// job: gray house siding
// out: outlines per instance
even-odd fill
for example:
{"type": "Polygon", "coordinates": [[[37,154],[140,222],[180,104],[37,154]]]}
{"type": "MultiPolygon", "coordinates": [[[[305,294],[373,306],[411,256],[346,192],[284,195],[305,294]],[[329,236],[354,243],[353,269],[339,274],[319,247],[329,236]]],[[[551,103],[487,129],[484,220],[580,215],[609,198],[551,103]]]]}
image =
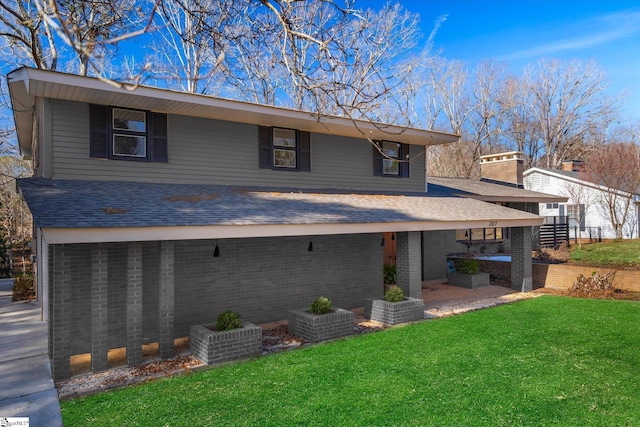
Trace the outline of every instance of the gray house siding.
{"type": "MultiPolygon", "coordinates": [[[[191,325],[215,321],[220,312],[229,309],[237,311],[244,320],[257,324],[284,319],[289,309],[307,306],[320,295],[330,298],[335,306],[348,309],[362,306],[366,298],[382,294],[382,233],[349,235],[179,241],[174,242],[174,338],[187,336],[191,325]],[[217,244],[220,250],[220,257],[212,257],[217,244]],[[313,251],[308,251],[309,241],[313,242],[313,251]]],[[[49,245],[51,255],[49,277],[50,294],[57,296],[58,304],[51,305],[50,342],[55,354],[63,354],[54,363],[54,375],[67,372],[59,366],[72,355],[91,352],[96,313],[92,313],[92,251],[98,244],[49,245]],[[61,325],[56,319],[64,319],[61,325]]],[[[107,334],[108,348],[125,347],[127,338],[127,243],[106,243],[99,245],[107,251],[107,334]]],[[[160,259],[159,242],[142,242],[142,343],[159,341],[159,271],[160,259]]]]}
{"type": "MultiPolygon", "coordinates": [[[[383,177],[373,175],[373,151],[370,143],[364,139],[345,138],[315,133],[311,135],[311,172],[301,172],[265,169],[259,169],[258,126],[176,115],[168,115],[169,163],[162,163],[96,159],[89,157],[89,104],[57,100],[52,100],[52,178],[57,179],[89,179],[152,182],[209,184],[317,188],[355,189],[385,191],[425,191],[425,168],[423,156],[411,163],[411,178],[383,177]]],[[[411,157],[418,155],[424,147],[411,146],[411,157]]]]}

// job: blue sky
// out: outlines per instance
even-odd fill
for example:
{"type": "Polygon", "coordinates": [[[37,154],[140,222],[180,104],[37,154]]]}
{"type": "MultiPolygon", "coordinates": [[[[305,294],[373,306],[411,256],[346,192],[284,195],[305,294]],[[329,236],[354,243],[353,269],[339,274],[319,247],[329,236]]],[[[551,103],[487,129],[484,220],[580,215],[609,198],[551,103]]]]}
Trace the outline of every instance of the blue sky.
{"type": "MultiPolygon", "coordinates": [[[[640,120],[640,1],[594,0],[449,0],[400,0],[401,4],[409,11],[419,13],[425,38],[436,28],[433,38],[433,48],[446,58],[462,60],[472,65],[477,61],[485,59],[494,59],[508,62],[512,71],[518,74],[526,64],[536,62],[539,58],[548,57],[564,59],[595,60],[609,76],[609,95],[627,94],[624,110],[634,120],[640,120]]],[[[378,8],[386,2],[377,0],[363,0],[356,3],[361,7],[378,8]]]]}

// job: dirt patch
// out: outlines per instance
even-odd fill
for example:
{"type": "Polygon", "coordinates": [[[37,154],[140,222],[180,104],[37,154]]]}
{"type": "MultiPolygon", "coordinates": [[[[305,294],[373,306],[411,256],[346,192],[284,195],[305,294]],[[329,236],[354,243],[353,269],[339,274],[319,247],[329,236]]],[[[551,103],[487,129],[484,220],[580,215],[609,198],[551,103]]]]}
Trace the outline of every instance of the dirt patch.
{"type": "Polygon", "coordinates": [[[543,248],[532,252],[532,257],[534,261],[542,263],[555,264],[568,262],[570,257],[570,249],[568,245],[564,244],[557,248],[543,248]]]}
{"type": "Polygon", "coordinates": [[[178,202],[182,202],[197,203],[201,201],[210,200],[214,200],[218,198],[218,195],[214,193],[209,194],[187,195],[179,195],[164,197],[163,200],[173,203],[178,202]]]}
{"type": "Polygon", "coordinates": [[[124,214],[128,213],[130,210],[131,209],[126,209],[110,207],[104,207],[102,210],[106,213],[111,215],[124,214]]]}

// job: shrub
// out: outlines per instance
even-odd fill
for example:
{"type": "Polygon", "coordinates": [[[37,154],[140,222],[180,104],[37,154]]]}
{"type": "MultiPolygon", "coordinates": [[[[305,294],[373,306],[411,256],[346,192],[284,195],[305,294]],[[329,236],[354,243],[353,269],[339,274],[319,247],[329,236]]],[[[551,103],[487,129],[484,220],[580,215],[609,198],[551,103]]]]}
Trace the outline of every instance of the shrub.
{"type": "Polygon", "coordinates": [[[463,273],[472,274],[478,273],[480,270],[480,263],[477,259],[469,258],[461,261],[461,267],[460,265],[459,271],[463,273]]]}
{"type": "Polygon", "coordinates": [[[11,267],[11,249],[9,241],[5,234],[0,233],[0,278],[10,278],[12,274],[11,267]]]}
{"type": "Polygon", "coordinates": [[[383,268],[383,272],[384,284],[395,284],[397,281],[397,270],[396,265],[392,264],[385,264],[383,268]]]}
{"type": "Polygon", "coordinates": [[[310,312],[316,315],[325,314],[331,311],[332,307],[332,302],[328,298],[324,297],[320,297],[311,304],[310,308],[310,312]]]}
{"type": "Polygon", "coordinates": [[[617,291],[613,284],[615,276],[615,271],[611,271],[603,274],[593,271],[591,277],[586,277],[580,273],[570,290],[570,293],[577,296],[599,296],[604,297],[609,296],[617,291]]]}
{"type": "Polygon", "coordinates": [[[242,327],[242,323],[238,314],[231,310],[227,310],[219,315],[217,318],[216,327],[216,331],[225,331],[234,329],[238,329],[242,327]]]}
{"type": "Polygon", "coordinates": [[[389,302],[399,302],[404,300],[404,294],[401,288],[397,287],[388,291],[385,295],[385,300],[389,302]]]}
{"type": "Polygon", "coordinates": [[[28,274],[16,276],[14,280],[13,291],[13,301],[25,300],[29,300],[36,297],[35,296],[34,282],[33,275],[28,274]]]}

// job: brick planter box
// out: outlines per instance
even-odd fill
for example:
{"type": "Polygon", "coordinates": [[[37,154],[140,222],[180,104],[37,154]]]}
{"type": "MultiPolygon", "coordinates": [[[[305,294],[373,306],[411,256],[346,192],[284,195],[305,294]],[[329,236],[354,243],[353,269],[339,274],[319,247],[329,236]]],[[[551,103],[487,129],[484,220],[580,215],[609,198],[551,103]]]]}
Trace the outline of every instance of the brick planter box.
{"type": "Polygon", "coordinates": [[[490,285],[490,277],[489,273],[480,272],[480,273],[469,274],[467,273],[448,273],[448,284],[451,285],[472,289],[484,286],[490,285]]]}
{"type": "Polygon", "coordinates": [[[365,305],[365,317],[372,320],[391,325],[420,320],[424,319],[424,300],[415,298],[405,298],[405,300],[397,302],[389,302],[383,299],[368,299],[365,305]]]}
{"type": "Polygon", "coordinates": [[[355,317],[353,312],[344,309],[334,308],[332,312],[320,315],[316,315],[309,312],[305,309],[289,311],[288,320],[288,328],[289,332],[309,342],[318,342],[350,335],[354,333],[354,329],[355,317]]]}
{"type": "Polygon", "coordinates": [[[262,329],[254,324],[243,322],[243,328],[219,332],[208,329],[216,324],[212,323],[190,326],[190,333],[189,342],[192,355],[208,365],[253,357],[262,354],[262,329]]]}

